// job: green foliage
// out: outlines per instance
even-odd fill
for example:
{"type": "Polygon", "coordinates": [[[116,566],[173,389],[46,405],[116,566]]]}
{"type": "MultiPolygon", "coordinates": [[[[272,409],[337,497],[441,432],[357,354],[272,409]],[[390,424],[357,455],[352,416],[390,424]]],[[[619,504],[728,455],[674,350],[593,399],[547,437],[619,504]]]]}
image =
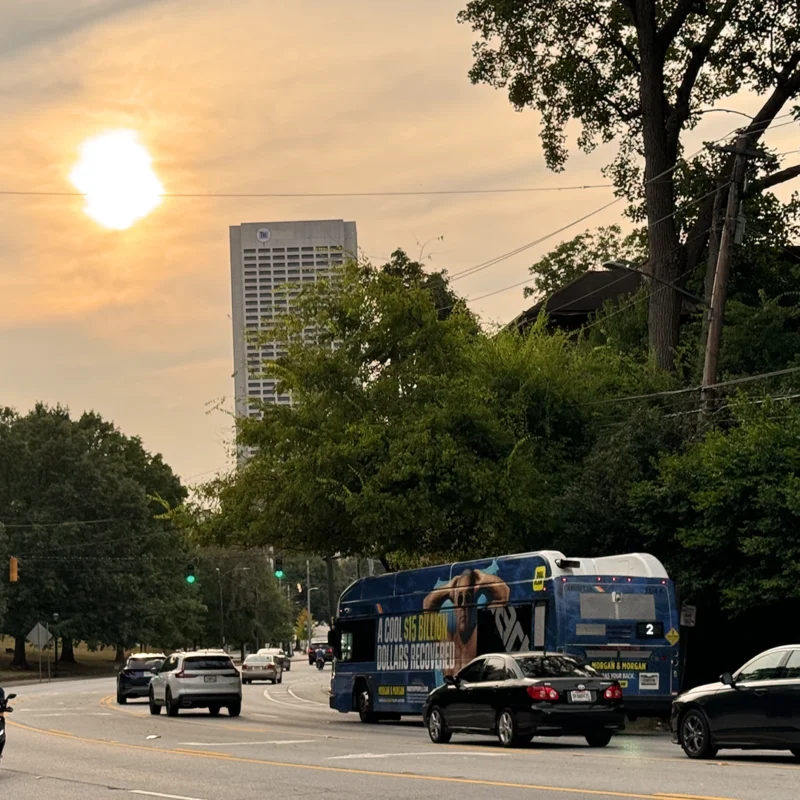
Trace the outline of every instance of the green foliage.
{"type": "Polygon", "coordinates": [[[173,505],[183,500],[186,491],[161,457],[146,453],[139,439],[127,437],[93,412],[72,420],[64,408],[39,405],[24,417],[7,408],[0,419],[0,517],[6,524],[7,550],[20,558],[20,582],[8,587],[8,610],[2,630],[20,638],[39,620],[52,620],[54,612],[59,614],[58,633],[68,639],[111,644],[126,648],[143,641],[166,645],[190,633],[204,610],[183,585],[185,548],[181,534],[168,522],[156,520],[150,496],[159,495],[173,505]]]}
{"type": "Polygon", "coordinates": [[[367,265],[349,265],[338,282],[317,288],[300,299],[299,311],[288,319],[283,334],[290,341],[286,356],[270,369],[298,401],[292,408],[264,405],[262,420],[243,420],[238,444],[259,448],[255,456],[236,475],[214,485],[221,509],[206,531],[206,540],[248,547],[271,545],[281,552],[385,556],[395,565],[422,558],[451,558],[506,549],[550,546],[559,514],[555,500],[591,446],[592,403],[606,394],[665,386],[665,377],[609,348],[577,345],[564,335],[547,333],[542,323],[527,335],[483,336],[470,316],[459,311],[460,300],[450,301],[454,312],[444,317],[418,268],[400,254],[380,272],[367,265]]]}
{"type": "Polygon", "coordinates": [[[800,541],[796,534],[800,516],[800,409],[769,401],[756,406],[743,398],[735,409],[730,429],[712,430],[699,440],[688,444],[681,452],[659,457],[657,476],[634,487],[632,499],[645,546],[663,556],[686,596],[712,607],[717,605],[734,614],[800,597],[800,541]]]}

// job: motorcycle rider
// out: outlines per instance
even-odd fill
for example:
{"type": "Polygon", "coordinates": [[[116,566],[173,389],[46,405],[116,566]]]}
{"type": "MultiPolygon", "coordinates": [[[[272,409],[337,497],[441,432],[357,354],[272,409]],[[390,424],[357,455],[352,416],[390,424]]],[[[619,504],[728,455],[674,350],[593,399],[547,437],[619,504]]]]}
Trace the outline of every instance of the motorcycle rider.
{"type": "MultiPolygon", "coordinates": [[[[13,709],[7,705],[7,701],[4,689],[0,686],[0,761],[2,760],[3,752],[5,745],[6,738],[5,733],[5,721],[3,718],[4,713],[10,713],[13,709]]],[[[13,699],[16,695],[11,694],[8,699],[13,699]]]]}
{"type": "Polygon", "coordinates": [[[321,646],[317,648],[315,655],[316,655],[316,664],[319,669],[323,669],[325,662],[325,651],[321,646]]]}

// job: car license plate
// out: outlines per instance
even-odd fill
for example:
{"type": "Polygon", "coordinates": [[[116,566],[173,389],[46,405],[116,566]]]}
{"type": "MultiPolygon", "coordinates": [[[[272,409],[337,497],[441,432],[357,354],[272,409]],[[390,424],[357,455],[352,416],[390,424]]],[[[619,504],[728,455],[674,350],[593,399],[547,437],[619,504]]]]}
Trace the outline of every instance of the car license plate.
{"type": "Polygon", "coordinates": [[[570,696],[571,702],[591,702],[592,698],[592,695],[590,691],[571,691],[570,696]]]}
{"type": "Polygon", "coordinates": [[[217,678],[216,676],[204,676],[204,679],[206,683],[216,682],[217,678]]]}

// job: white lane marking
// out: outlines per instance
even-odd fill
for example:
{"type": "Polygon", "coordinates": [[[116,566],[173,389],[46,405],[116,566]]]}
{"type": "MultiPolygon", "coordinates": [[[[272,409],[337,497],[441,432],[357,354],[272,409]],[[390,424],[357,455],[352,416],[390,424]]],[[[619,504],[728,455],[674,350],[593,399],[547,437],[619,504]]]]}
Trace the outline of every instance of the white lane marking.
{"type": "Polygon", "coordinates": [[[441,751],[409,752],[395,753],[365,753],[345,755],[341,756],[329,757],[325,760],[367,759],[377,759],[402,756],[458,756],[471,757],[475,756],[494,757],[504,757],[508,755],[504,753],[483,753],[467,751],[461,751],[443,750],[441,751]]]}
{"type": "Polygon", "coordinates": [[[288,692],[289,694],[300,702],[316,704],[320,705],[324,705],[324,704],[305,698],[299,696],[289,687],[288,692]]]}
{"type": "Polygon", "coordinates": [[[264,718],[269,719],[281,719],[280,715],[275,715],[258,712],[248,712],[248,716],[255,716],[264,718]]]}
{"type": "Polygon", "coordinates": [[[276,704],[289,707],[295,710],[305,710],[316,714],[316,710],[311,709],[306,706],[300,705],[294,702],[285,702],[281,700],[278,700],[271,695],[269,690],[265,689],[263,693],[265,698],[276,704]]]}
{"type": "Polygon", "coordinates": [[[201,800],[198,798],[188,797],[141,790],[130,790],[129,793],[135,795],[165,798],[168,800],[201,800]]]}
{"type": "Polygon", "coordinates": [[[230,742],[181,742],[181,746],[204,747],[235,747],[242,746],[296,744],[305,743],[314,743],[319,740],[271,740],[269,741],[230,742]]]}

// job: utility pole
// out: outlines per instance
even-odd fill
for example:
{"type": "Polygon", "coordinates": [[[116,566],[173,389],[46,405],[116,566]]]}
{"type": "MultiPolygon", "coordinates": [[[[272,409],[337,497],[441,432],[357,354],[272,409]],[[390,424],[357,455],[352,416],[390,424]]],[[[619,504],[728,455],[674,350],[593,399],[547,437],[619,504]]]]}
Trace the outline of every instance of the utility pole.
{"type": "Polygon", "coordinates": [[[711,398],[711,387],[718,382],[718,372],[719,356],[729,275],[737,224],[740,193],[740,188],[744,180],[747,155],[747,136],[741,135],[737,140],[734,151],[735,157],[722,235],[719,248],[711,298],[711,307],[708,313],[708,333],[706,345],[702,385],[702,398],[706,408],[711,398]]]}
{"type": "Polygon", "coordinates": [[[308,642],[308,648],[310,649],[311,645],[312,635],[311,606],[311,594],[310,571],[310,560],[307,560],[307,620],[308,642]]]}
{"type": "Polygon", "coordinates": [[[224,650],[225,643],[224,636],[224,606],[223,591],[222,576],[219,568],[216,568],[219,584],[220,622],[220,636],[221,646],[224,650]]]}

